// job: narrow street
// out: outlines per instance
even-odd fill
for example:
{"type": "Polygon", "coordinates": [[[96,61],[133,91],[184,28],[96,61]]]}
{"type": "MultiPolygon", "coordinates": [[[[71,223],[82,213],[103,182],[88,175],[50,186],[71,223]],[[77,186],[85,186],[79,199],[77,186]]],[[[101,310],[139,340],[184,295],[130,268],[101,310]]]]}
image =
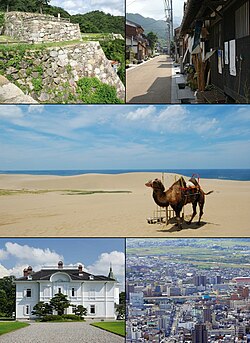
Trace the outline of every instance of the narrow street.
{"type": "Polygon", "coordinates": [[[166,55],[160,55],[147,62],[132,69],[127,71],[126,78],[126,103],[171,103],[171,87],[172,65],[172,60],[166,55]]]}

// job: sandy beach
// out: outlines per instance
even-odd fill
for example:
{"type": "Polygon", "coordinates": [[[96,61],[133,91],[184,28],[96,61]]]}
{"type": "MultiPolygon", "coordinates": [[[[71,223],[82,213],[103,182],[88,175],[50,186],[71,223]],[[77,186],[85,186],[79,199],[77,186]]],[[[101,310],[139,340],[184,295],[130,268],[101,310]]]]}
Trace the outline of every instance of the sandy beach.
{"type": "MultiPolygon", "coordinates": [[[[215,191],[206,197],[204,212],[200,226],[197,225],[198,215],[191,225],[184,224],[180,232],[174,224],[148,224],[147,218],[152,217],[156,207],[152,197],[152,189],[144,186],[146,181],[156,178],[161,178],[161,173],[128,173],[115,175],[97,174],[89,174],[73,176],[0,175],[0,233],[1,237],[136,237],[250,237],[250,227],[249,213],[250,197],[250,182],[207,179],[200,179],[201,188],[206,192],[213,190],[215,191]],[[75,190],[106,191],[117,191],[112,193],[76,194],[75,190]],[[12,195],[9,191],[16,190],[12,195]],[[130,191],[122,193],[118,191],[130,191]]],[[[175,180],[176,174],[165,174],[165,184],[166,188],[170,187],[175,180]]],[[[193,210],[189,203],[185,208],[185,220],[189,219],[193,210]]]]}

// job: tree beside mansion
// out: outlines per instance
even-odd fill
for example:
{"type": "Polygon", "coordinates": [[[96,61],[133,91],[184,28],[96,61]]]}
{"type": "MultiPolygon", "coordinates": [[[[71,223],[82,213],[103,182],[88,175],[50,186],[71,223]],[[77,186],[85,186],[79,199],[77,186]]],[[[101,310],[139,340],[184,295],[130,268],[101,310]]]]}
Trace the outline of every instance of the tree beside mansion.
{"type": "Polygon", "coordinates": [[[23,276],[15,280],[16,286],[16,319],[31,319],[36,317],[32,313],[34,306],[39,302],[48,303],[56,294],[61,293],[66,295],[72,306],[66,309],[64,313],[72,314],[75,306],[82,305],[87,309],[87,314],[86,318],[111,319],[116,319],[115,309],[115,305],[119,303],[119,283],[115,280],[111,266],[108,276],[94,275],[88,273],[84,271],[82,265],[76,267],[68,266],[64,266],[62,261],[59,261],[57,267],[43,267],[40,271],[34,272],[31,266],[23,270],[23,276]]]}

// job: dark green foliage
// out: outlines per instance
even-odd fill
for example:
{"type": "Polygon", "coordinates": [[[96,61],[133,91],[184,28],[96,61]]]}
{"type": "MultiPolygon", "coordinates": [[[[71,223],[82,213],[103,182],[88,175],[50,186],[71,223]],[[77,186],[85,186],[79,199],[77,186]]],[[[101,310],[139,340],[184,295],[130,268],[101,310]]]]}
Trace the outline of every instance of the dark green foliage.
{"type": "Polygon", "coordinates": [[[73,309],[73,311],[75,314],[76,315],[82,317],[82,316],[86,316],[87,314],[87,310],[84,306],[80,305],[77,306],[77,307],[73,309]]]}
{"type": "Polygon", "coordinates": [[[117,318],[118,319],[123,319],[125,318],[126,308],[125,292],[121,292],[119,295],[119,305],[116,306],[117,318]]]}
{"type": "Polygon", "coordinates": [[[152,31],[158,36],[159,40],[163,46],[166,46],[166,21],[164,20],[156,20],[152,18],[144,17],[142,15],[138,14],[127,13],[126,16],[127,19],[132,21],[142,26],[144,30],[144,34],[146,34],[152,31]]]}
{"type": "Polygon", "coordinates": [[[38,12],[42,9],[43,13],[52,15],[57,16],[59,12],[62,18],[69,18],[70,14],[62,8],[61,7],[51,6],[48,4],[51,0],[1,0],[0,5],[0,11],[7,11],[7,7],[8,7],[8,11],[13,11],[34,12],[38,12]]]}
{"type": "Polygon", "coordinates": [[[54,321],[79,321],[84,320],[81,317],[74,314],[64,314],[62,315],[47,315],[43,317],[42,317],[41,321],[43,322],[54,321]]]}
{"type": "Polygon", "coordinates": [[[0,13],[0,29],[4,24],[4,20],[5,22],[4,17],[4,13],[0,13]]]}
{"type": "Polygon", "coordinates": [[[119,69],[118,70],[118,75],[122,82],[125,84],[125,40],[115,39],[117,40],[105,41],[100,41],[101,46],[106,56],[109,60],[113,60],[118,61],[121,65],[119,69]]]}
{"type": "Polygon", "coordinates": [[[93,78],[84,77],[77,82],[78,87],[77,91],[80,95],[81,100],[85,103],[90,104],[103,104],[107,103],[111,104],[112,103],[122,103],[122,102],[117,96],[115,87],[102,83],[100,80],[95,77],[93,78]]]}
{"type": "Polygon", "coordinates": [[[75,23],[79,23],[81,32],[86,33],[120,33],[124,38],[125,32],[125,21],[124,17],[120,16],[115,16],[108,14],[103,13],[105,12],[99,11],[94,11],[84,14],[71,15],[71,22],[75,23]]]}
{"type": "Polygon", "coordinates": [[[11,277],[5,277],[1,279],[0,280],[0,309],[1,315],[8,317],[12,317],[12,313],[15,312],[15,286],[14,282],[15,278],[14,276],[9,276],[11,277]]]}
{"type": "MultiPolygon", "coordinates": [[[[74,314],[64,314],[61,316],[63,320],[67,320],[78,321],[82,320],[81,316],[74,314]]],[[[80,304],[79,306],[81,306],[80,304]]]]}
{"type": "Polygon", "coordinates": [[[58,13],[60,13],[61,18],[70,18],[70,14],[67,11],[60,7],[52,6],[45,6],[43,10],[44,13],[47,14],[52,15],[56,17],[58,16],[58,13]]]}
{"type": "Polygon", "coordinates": [[[33,309],[32,314],[38,316],[38,317],[42,317],[53,314],[52,313],[52,307],[49,303],[45,303],[41,301],[35,305],[33,309]]]}
{"type": "Polygon", "coordinates": [[[158,39],[157,35],[153,32],[152,31],[147,34],[147,39],[149,43],[150,47],[152,51],[152,53],[154,52],[156,44],[158,40],[158,39]]]}
{"type": "Polygon", "coordinates": [[[52,306],[53,310],[57,311],[57,312],[59,316],[63,314],[65,309],[69,307],[70,305],[70,303],[68,299],[67,300],[67,295],[65,295],[61,293],[57,293],[50,301],[50,305],[52,306]]]}
{"type": "Polygon", "coordinates": [[[32,84],[34,88],[34,91],[38,94],[40,93],[43,87],[42,78],[40,77],[36,78],[33,78],[32,80],[32,84]]]}
{"type": "Polygon", "coordinates": [[[62,317],[59,315],[47,315],[43,317],[42,317],[41,321],[43,322],[52,321],[58,321],[62,320],[62,317]]]}

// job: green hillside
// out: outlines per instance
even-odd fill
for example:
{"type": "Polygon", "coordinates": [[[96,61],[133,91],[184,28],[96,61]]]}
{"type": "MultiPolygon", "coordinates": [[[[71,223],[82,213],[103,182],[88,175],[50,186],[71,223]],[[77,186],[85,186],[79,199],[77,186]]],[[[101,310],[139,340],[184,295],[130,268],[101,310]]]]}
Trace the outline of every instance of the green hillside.
{"type": "Polygon", "coordinates": [[[126,17],[127,19],[132,21],[142,26],[145,31],[143,32],[146,34],[150,33],[148,32],[153,32],[157,35],[162,46],[166,46],[166,22],[163,20],[156,20],[152,18],[146,18],[139,14],[126,13],[126,17]]]}

